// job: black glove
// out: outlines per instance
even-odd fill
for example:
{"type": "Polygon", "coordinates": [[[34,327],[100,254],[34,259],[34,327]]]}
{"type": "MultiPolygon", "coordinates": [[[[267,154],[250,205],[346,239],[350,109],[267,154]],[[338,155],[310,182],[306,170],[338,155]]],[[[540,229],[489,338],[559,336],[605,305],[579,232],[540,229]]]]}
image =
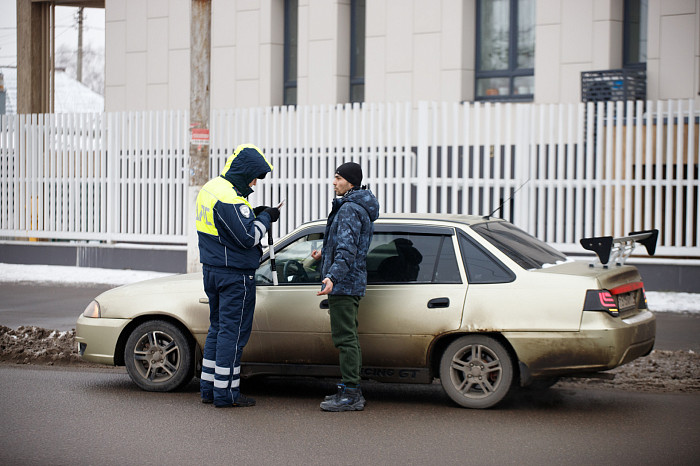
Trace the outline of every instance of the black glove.
{"type": "Polygon", "coordinates": [[[272,207],[268,207],[263,211],[269,214],[272,223],[276,222],[279,219],[280,215],[280,210],[277,208],[272,207]]]}
{"type": "Polygon", "coordinates": [[[259,206],[254,208],[253,211],[256,217],[258,216],[267,209],[271,207],[267,206],[266,206],[262,205],[264,206],[259,206]]]}

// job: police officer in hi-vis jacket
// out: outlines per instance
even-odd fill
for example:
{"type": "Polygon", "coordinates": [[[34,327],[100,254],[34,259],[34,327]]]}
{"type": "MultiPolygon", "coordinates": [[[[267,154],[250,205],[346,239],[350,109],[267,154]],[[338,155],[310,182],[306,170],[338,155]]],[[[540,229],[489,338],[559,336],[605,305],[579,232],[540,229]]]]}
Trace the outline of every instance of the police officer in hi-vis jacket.
{"type": "Polygon", "coordinates": [[[209,299],[210,313],[210,324],[204,349],[200,388],[202,403],[212,403],[217,407],[243,407],[255,405],[255,400],[239,393],[241,355],[251,333],[256,295],[254,278],[262,253],[261,241],[273,222],[279,219],[279,209],[263,206],[253,209],[247,200],[258,180],[264,178],[273,168],[259,148],[249,144],[237,146],[233,155],[229,157],[222,174],[206,183],[198,194],[196,202],[196,224],[198,235],[200,258],[203,268],[204,289],[209,299]]]}

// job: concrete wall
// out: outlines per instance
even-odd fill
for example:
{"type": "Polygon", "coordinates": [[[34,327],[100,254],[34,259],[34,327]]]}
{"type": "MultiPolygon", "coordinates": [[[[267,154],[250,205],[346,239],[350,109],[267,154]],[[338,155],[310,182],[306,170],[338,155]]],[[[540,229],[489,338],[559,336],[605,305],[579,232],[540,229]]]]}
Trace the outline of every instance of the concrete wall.
{"type": "Polygon", "coordinates": [[[190,57],[189,52],[190,0],[105,0],[105,111],[189,109],[189,83],[190,57]]]}
{"type": "Polygon", "coordinates": [[[417,101],[422,100],[449,101],[471,100],[474,94],[475,18],[475,0],[415,0],[411,1],[393,0],[369,0],[367,4],[366,23],[366,64],[365,91],[366,101],[373,102],[417,101]]]}
{"type": "Polygon", "coordinates": [[[535,101],[539,103],[577,102],[581,100],[580,83],[580,72],[586,71],[622,68],[623,20],[623,0],[570,1],[566,0],[538,0],[536,8],[535,83],[535,101]]]}
{"type": "Polygon", "coordinates": [[[655,99],[676,99],[695,98],[699,103],[700,83],[700,0],[649,0],[649,23],[648,30],[649,36],[647,69],[648,75],[648,97],[655,99]]]}
{"type": "Polygon", "coordinates": [[[343,103],[349,101],[350,47],[350,0],[299,0],[299,16],[297,98],[299,103],[314,104],[343,103]]]}
{"type": "Polygon", "coordinates": [[[54,265],[105,268],[109,269],[142,270],[175,273],[186,273],[186,251],[184,247],[155,247],[148,245],[97,245],[86,243],[9,242],[0,243],[0,263],[38,265],[54,265]]]}
{"type": "MultiPolygon", "coordinates": [[[[367,102],[421,101],[470,101],[474,96],[476,0],[367,0],[366,27],[365,98],[367,102]]],[[[190,0],[106,0],[106,111],[189,108],[189,22],[190,0]]],[[[284,0],[212,0],[212,56],[211,109],[281,105],[283,101],[283,70],[284,0]]],[[[580,72],[622,67],[624,0],[536,0],[535,103],[580,102],[580,72]]],[[[350,0],[299,0],[298,104],[325,104],[346,103],[349,97],[350,0]]],[[[700,0],[649,0],[647,98],[652,99],[694,99],[700,104],[700,0]]]]}
{"type": "MultiPolygon", "coordinates": [[[[535,101],[539,103],[580,102],[580,71],[586,71],[622,68],[624,0],[601,0],[576,2],[567,0],[537,0],[537,13],[535,81],[536,81],[535,101]]],[[[700,0],[649,0],[647,79],[647,98],[652,100],[681,99],[693,98],[699,103],[698,93],[700,89],[700,0]]]]}

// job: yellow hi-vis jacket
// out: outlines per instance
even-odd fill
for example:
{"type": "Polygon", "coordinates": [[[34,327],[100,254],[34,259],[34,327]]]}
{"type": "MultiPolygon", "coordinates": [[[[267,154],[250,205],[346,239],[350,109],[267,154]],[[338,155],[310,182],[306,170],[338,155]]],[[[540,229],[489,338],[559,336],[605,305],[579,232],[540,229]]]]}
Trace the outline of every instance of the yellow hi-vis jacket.
{"type": "Polygon", "coordinates": [[[261,178],[271,171],[272,167],[258,148],[251,145],[241,145],[229,158],[222,174],[206,183],[199,192],[196,202],[196,224],[199,242],[200,260],[203,264],[220,267],[229,267],[253,274],[259,265],[262,249],[260,242],[271,225],[270,216],[264,212],[256,217],[251,206],[246,198],[253,191],[248,185],[256,178],[261,178]]]}

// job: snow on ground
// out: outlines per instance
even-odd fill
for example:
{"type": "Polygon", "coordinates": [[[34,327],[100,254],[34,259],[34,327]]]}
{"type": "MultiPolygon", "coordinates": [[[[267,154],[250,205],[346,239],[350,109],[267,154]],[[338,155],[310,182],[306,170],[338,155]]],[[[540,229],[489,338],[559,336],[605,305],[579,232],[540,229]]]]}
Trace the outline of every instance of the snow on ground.
{"type": "Polygon", "coordinates": [[[124,270],[81,267],[38,265],[24,265],[0,263],[0,283],[11,283],[26,282],[70,284],[89,284],[112,285],[117,286],[165,276],[174,275],[169,273],[134,270],[124,270]]]}
{"type": "MultiPolygon", "coordinates": [[[[24,265],[0,263],[0,283],[32,282],[43,283],[81,284],[122,285],[165,276],[173,274],[150,271],[124,270],[80,267],[38,265],[24,265]]],[[[647,291],[647,299],[650,309],[656,312],[687,312],[700,314],[700,293],[664,292],[657,292],[647,291]]]]}

